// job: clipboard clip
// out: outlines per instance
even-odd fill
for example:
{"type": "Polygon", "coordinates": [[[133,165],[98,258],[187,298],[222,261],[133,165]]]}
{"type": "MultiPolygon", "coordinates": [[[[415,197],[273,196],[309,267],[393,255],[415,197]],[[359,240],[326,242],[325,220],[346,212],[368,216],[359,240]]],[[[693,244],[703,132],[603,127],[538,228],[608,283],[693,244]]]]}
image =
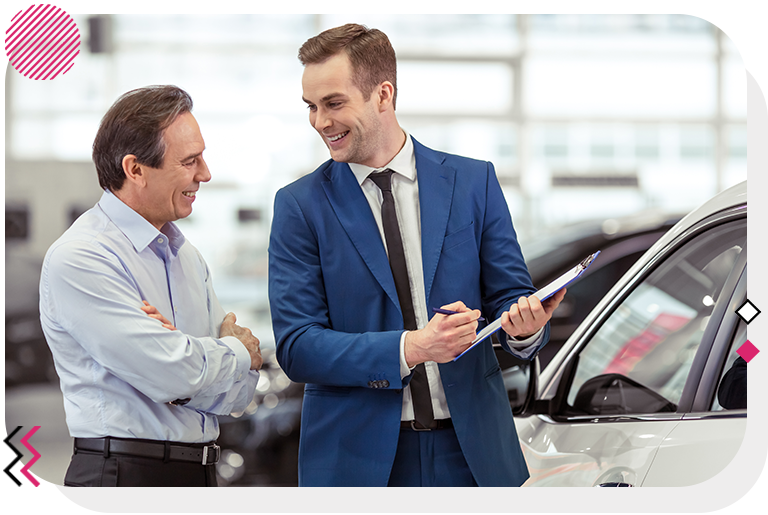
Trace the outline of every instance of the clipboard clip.
{"type": "Polygon", "coordinates": [[[579,263],[578,267],[580,268],[580,271],[582,271],[589,267],[589,266],[600,253],[600,251],[599,250],[589,256],[586,257],[583,261],[579,263]]]}

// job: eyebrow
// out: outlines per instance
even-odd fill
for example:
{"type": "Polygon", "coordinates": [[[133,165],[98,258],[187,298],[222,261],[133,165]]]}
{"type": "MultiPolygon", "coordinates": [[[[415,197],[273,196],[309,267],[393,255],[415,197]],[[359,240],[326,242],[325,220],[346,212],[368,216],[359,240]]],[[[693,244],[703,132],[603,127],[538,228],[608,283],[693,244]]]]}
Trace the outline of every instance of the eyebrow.
{"type": "Polygon", "coordinates": [[[194,158],[198,157],[202,155],[203,151],[200,152],[196,153],[195,153],[181,159],[181,162],[184,162],[194,158]]]}
{"type": "MultiPolygon", "coordinates": [[[[341,97],[345,97],[347,96],[342,93],[337,92],[335,93],[331,93],[320,99],[320,102],[325,102],[334,98],[341,97]]],[[[314,103],[309,100],[308,100],[302,96],[302,100],[306,103],[308,104],[312,104],[314,103]]]]}

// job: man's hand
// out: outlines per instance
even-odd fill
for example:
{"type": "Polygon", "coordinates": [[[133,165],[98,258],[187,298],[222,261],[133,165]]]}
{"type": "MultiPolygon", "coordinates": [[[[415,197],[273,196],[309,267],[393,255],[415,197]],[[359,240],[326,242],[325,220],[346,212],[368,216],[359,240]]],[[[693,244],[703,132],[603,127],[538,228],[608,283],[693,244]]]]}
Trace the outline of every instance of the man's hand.
{"type": "Polygon", "coordinates": [[[476,336],[477,320],[481,315],[479,310],[472,310],[466,307],[463,302],[459,301],[440,307],[458,312],[458,314],[449,315],[435,314],[424,329],[406,333],[404,348],[406,361],[409,368],[426,361],[434,361],[440,363],[445,363],[450,361],[467,349],[476,336]]]}
{"type": "Polygon", "coordinates": [[[140,309],[146,313],[150,318],[158,319],[162,323],[165,328],[172,330],[176,330],[177,328],[171,324],[171,322],[164,317],[155,307],[150,305],[147,300],[142,300],[144,305],[140,309]]]}
{"type": "Polygon", "coordinates": [[[559,305],[566,293],[566,289],[564,287],[542,303],[535,296],[521,297],[516,304],[512,305],[509,311],[503,313],[501,317],[502,327],[507,334],[518,339],[524,339],[533,335],[549,321],[553,312],[559,305]]]}
{"type": "Polygon", "coordinates": [[[220,330],[220,337],[229,336],[233,336],[242,342],[248,351],[251,357],[251,370],[259,370],[263,363],[261,352],[259,347],[260,343],[258,339],[252,333],[250,329],[241,327],[236,324],[236,315],[230,312],[225,317],[220,330]]]}

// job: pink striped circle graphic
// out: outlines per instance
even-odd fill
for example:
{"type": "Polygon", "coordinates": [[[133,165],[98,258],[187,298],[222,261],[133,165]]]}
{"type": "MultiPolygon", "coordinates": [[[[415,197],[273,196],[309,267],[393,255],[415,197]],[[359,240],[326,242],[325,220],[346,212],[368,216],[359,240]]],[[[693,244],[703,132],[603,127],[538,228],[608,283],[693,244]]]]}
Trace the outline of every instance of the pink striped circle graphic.
{"type": "Polygon", "coordinates": [[[65,11],[51,4],[32,5],[25,10],[18,12],[12,20],[11,25],[6,32],[5,51],[13,68],[25,77],[36,80],[52,80],[70,70],[74,64],[75,57],[79,54],[80,34],[76,23],[65,11]]]}

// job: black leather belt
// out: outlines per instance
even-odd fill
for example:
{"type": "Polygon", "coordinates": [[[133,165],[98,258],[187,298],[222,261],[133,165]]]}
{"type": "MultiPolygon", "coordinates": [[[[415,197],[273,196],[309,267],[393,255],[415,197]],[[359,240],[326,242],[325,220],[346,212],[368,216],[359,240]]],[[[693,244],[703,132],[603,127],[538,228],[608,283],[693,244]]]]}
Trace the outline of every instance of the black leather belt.
{"type": "Polygon", "coordinates": [[[212,465],[218,463],[220,456],[220,448],[215,442],[192,444],[151,440],[129,439],[108,437],[104,438],[75,438],[74,444],[75,454],[79,451],[85,451],[101,453],[107,458],[111,454],[150,458],[171,461],[178,461],[198,463],[205,465],[212,465]]]}
{"type": "Polygon", "coordinates": [[[408,421],[401,421],[401,430],[426,431],[454,428],[452,421],[449,417],[448,419],[437,419],[433,421],[430,427],[426,427],[414,420],[408,421]]]}

